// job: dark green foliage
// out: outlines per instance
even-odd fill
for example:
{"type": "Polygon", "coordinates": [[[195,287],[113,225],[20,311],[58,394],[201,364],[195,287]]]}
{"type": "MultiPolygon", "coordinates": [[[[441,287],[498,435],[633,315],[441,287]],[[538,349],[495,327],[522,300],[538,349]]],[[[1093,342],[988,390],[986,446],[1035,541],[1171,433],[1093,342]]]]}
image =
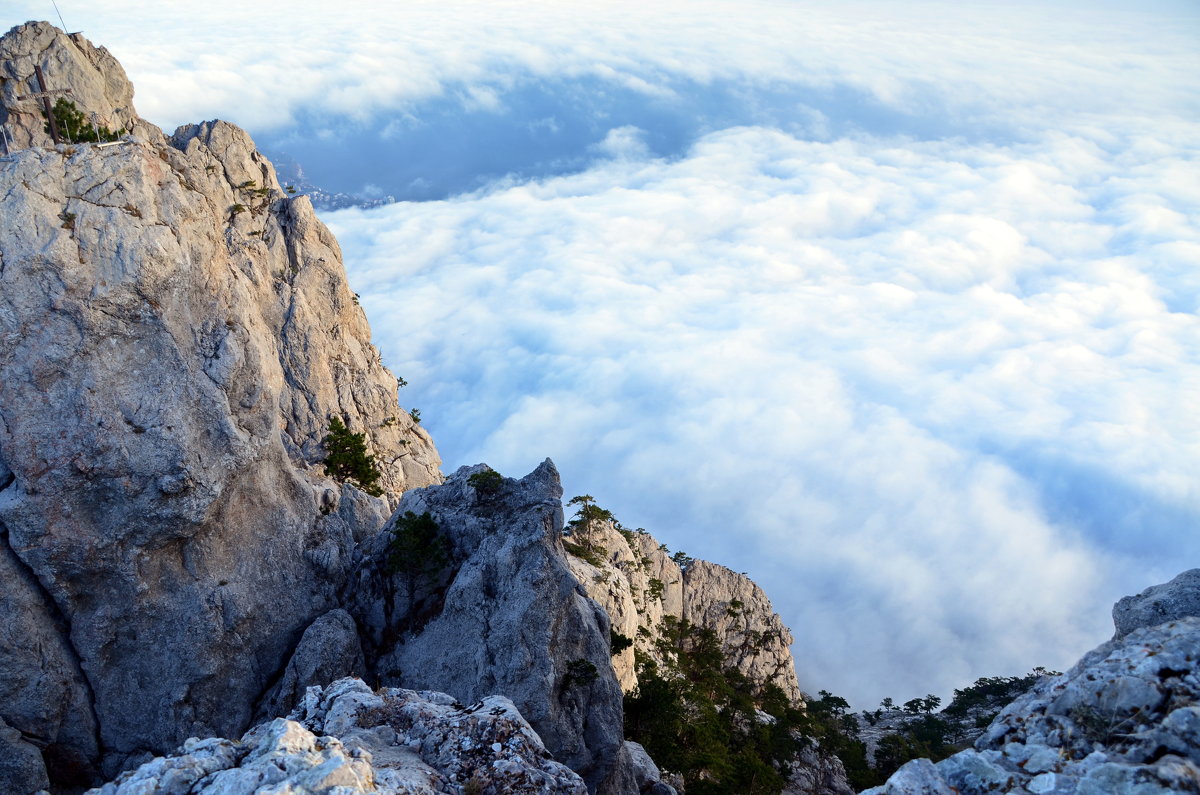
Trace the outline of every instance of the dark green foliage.
{"type": "Polygon", "coordinates": [[[627,636],[623,634],[610,629],[610,646],[611,654],[615,656],[633,645],[633,640],[627,636]]]}
{"type": "Polygon", "coordinates": [[[1019,695],[1029,690],[1043,676],[1054,676],[1060,673],[1055,671],[1049,671],[1041,666],[1022,677],[981,677],[972,686],[954,690],[954,697],[943,713],[948,717],[958,719],[964,718],[973,710],[984,710],[994,715],[1019,695]]]}
{"type": "Polygon", "coordinates": [[[652,599],[661,599],[663,595],[665,586],[663,582],[656,578],[650,578],[648,582],[648,588],[647,595],[652,599]]]}
{"type": "Polygon", "coordinates": [[[930,694],[923,698],[915,698],[910,700],[903,705],[904,711],[911,714],[932,713],[940,704],[940,698],[934,695],[930,694]]]}
{"type": "Polygon", "coordinates": [[[726,793],[777,793],[783,789],[787,765],[804,743],[794,733],[803,725],[804,713],[794,708],[779,687],[754,688],[738,670],[726,667],[720,641],[712,630],[697,627],[669,616],[664,620],[657,646],[667,663],[661,668],[647,655],[637,654],[639,687],[625,698],[626,736],[643,744],[662,768],[682,774],[688,795],[726,793]],[[773,716],[773,724],[760,721],[756,707],[773,716]]]}
{"type": "Polygon", "coordinates": [[[677,564],[681,569],[685,569],[693,562],[693,558],[687,555],[683,551],[678,551],[672,555],[671,560],[677,564]]]}
{"type": "Polygon", "coordinates": [[[468,479],[468,483],[480,496],[487,497],[494,496],[500,492],[504,484],[504,477],[494,470],[488,469],[472,474],[468,479]]]}
{"type": "Polygon", "coordinates": [[[332,417],[329,423],[329,433],[323,441],[327,454],[324,464],[327,475],[341,482],[351,481],[368,494],[375,496],[381,496],[383,492],[377,483],[381,475],[375,464],[375,457],[367,454],[364,433],[352,433],[339,417],[332,417]]]}
{"type": "MultiPolygon", "coordinates": [[[[53,105],[52,112],[60,134],[67,142],[79,143],[94,142],[105,142],[117,140],[120,134],[98,125],[94,128],[88,117],[72,101],[59,96],[53,105]]],[[[45,133],[50,134],[50,125],[48,121],[44,127],[45,133]]]]}
{"type": "Polygon", "coordinates": [[[414,408],[410,410],[410,417],[413,422],[418,424],[421,422],[421,418],[419,409],[414,408]]]}
{"type": "Polygon", "coordinates": [[[596,666],[588,660],[582,658],[569,661],[563,680],[563,686],[564,690],[572,685],[585,686],[595,680],[598,674],[596,666]]]}
{"type": "Polygon", "coordinates": [[[567,505],[580,505],[575,516],[568,523],[572,541],[564,543],[564,548],[571,554],[586,561],[592,565],[599,567],[604,561],[604,554],[607,552],[595,538],[595,532],[599,523],[606,521],[615,522],[615,518],[611,512],[596,505],[592,495],[580,495],[571,499],[567,505]]]}
{"type": "Polygon", "coordinates": [[[387,567],[389,572],[404,577],[410,602],[414,596],[417,586],[424,582],[431,582],[448,565],[450,558],[450,544],[429,512],[418,515],[408,510],[404,515],[398,518],[392,530],[393,536],[388,550],[387,567]]]}

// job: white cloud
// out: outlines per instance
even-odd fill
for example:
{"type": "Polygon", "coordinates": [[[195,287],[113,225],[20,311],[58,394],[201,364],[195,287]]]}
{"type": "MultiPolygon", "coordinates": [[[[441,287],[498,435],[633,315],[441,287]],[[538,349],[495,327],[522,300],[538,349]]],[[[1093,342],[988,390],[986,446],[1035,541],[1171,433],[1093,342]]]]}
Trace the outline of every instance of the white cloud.
{"type": "MultiPolygon", "coordinates": [[[[504,116],[527,87],[586,102],[606,136],[578,140],[593,165],[571,176],[521,183],[511,178],[470,197],[335,214],[332,219],[386,360],[411,383],[403,397],[419,406],[450,465],[483,461],[516,475],[554,456],[572,492],[592,492],[629,525],[643,524],[674,547],[746,570],[762,582],[797,636],[797,660],[806,688],[839,691],[867,708],[885,694],[903,699],[1042,664],[1062,667],[1107,633],[1109,603],[1196,561],[1200,446],[1200,186],[1197,18],[1195,5],[1070,3],[686,2],[513,3],[416,0],[385,11],[369,3],[209,3],[190,7],[62,0],[67,21],[118,55],[138,87],[138,110],[163,126],[221,115],[260,133],[308,118],[305,134],[338,140],[348,122],[397,147],[408,132],[454,121],[428,112],[438,96],[465,112],[504,116]],[[654,159],[654,113],[685,126],[678,150],[654,159]],[[626,90],[649,110],[634,124],[606,119],[626,90]]],[[[520,127],[547,136],[572,129],[567,103],[532,106],[520,127]]],[[[46,13],[41,3],[16,1],[13,21],[46,13]]],[[[385,194],[397,189],[374,168],[369,177],[385,194]]],[[[436,187],[434,172],[404,177],[436,187]]]]}
{"type": "MultiPolygon", "coordinates": [[[[1093,525],[1131,521],[1089,506],[1090,491],[1117,482],[1145,502],[1137,510],[1200,515],[1194,470],[1200,439],[1186,384],[1200,380],[1197,318],[1170,311],[1159,295],[1171,281],[1141,244],[1162,234],[1157,220],[1127,216],[1125,196],[1162,196],[1153,175],[1129,178],[1160,155],[1087,156],[1092,142],[1056,133],[1016,148],[911,142],[902,150],[869,139],[814,143],[769,130],[742,128],[709,135],[680,161],[616,159],[579,174],[438,202],[338,213],[331,218],[386,355],[414,386],[407,390],[453,462],[485,461],[509,473],[521,472],[549,453],[568,476],[568,488],[595,494],[628,524],[644,524],[673,546],[748,570],[765,584],[794,630],[805,684],[851,694],[866,707],[881,697],[943,693],[979,675],[1066,664],[1107,632],[1107,604],[1198,549],[1184,528],[1145,527],[1139,542],[1112,550],[1093,525]],[[1130,255],[1112,257],[1104,244],[1120,224],[1131,224],[1130,255]],[[1074,496],[1052,491],[1046,477],[1074,482],[1074,496]]],[[[1194,224],[1170,226],[1180,246],[1196,242],[1194,224]]],[[[1173,211],[1195,220],[1199,205],[1174,199],[1173,211]]],[[[1162,167],[1196,170],[1182,154],[1162,167]]]]}

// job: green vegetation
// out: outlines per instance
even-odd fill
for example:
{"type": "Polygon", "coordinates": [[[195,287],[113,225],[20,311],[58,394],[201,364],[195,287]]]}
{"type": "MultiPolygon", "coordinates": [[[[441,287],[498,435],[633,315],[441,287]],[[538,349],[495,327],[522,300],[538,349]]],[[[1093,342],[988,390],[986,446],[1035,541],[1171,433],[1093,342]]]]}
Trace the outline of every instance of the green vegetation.
{"type": "MultiPolygon", "coordinates": [[[[116,141],[121,135],[99,125],[94,126],[88,118],[77,107],[73,101],[59,97],[51,109],[59,132],[66,142],[76,143],[116,141]]],[[[50,125],[48,120],[44,127],[45,133],[50,134],[50,125]]]]}
{"type": "Polygon", "coordinates": [[[685,569],[693,562],[693,558],[681,551],[677,551],[671,556],[671,560],[677,564],[681,569],[685,569]]]}
{"type": "Polygon", "coordinates": [[[648,581],[648,585],[647,596],[651,599],[661,599],[663,595],[665,586],[663,582],[656,578],[650,578],[648,581]]]}
{"type": "Polygon", "coordinates": [[[504,479],[502,475],[494,470],[488,469],[472,474],[468,479],[468,484],[482,497],[492,497],[498,494],[504,486],[504,479]]]}
{"type": "Polygon", "coordinates": [[[633,640],[627,636],[623,634],[610,629],[610,653],[614,656],[620,653],[633,645],[633,640]]]}
{"type": "Polygon", "coordinates": [[[414,597],[419,584],[433,582],[450,561],[450,544],[429,512],[418,515],[408,510],[404,515],[398,518],[392,530],[392,537],[388,551],[387,566],[389,572],[403,577],[410,603],[414,597]]]}
{"type": "Polygon", "coordinates": [[[876,725],[886,711],[902,710],[906,716],[895,732],[882,738],[876,751],[874,770],[881,780],[912,759],[928,758],[936,762],[960,750],[960,745],[968,730],[986,727],[1005,705],[1029,689],[1043,676],[1058,674],[1040,667],[1023,677],[986,677],[978,679],[973,685],[955,691],[950,705],[940,712],[934,712],[942,702],[934,695],[909,700],[899,708],[890,697],[883,700],[878,711],[862,713],[867,722],[876,725]]]}
{"type": "Polygon", "coordinates": [[[661,667],[646,655],[637,654],[639,686],[625,698],[626,736],[643,744],[662,768],[682,774],[688,795],[714,795],[718,793],[777,793],[783,789],[788,764],[805,742],[797,734],[806,728],[806,715],[790,705],[780,687],[755,688],[737,669],[725,668],[721,644],[714,632],[668,616],[656,645],[667,664],[661,667]],[[764,720],[756,708],[771,716],[764,720]]]}
{"type": "Polygon", "coordinates": [[[596,505],[594,497],[585,494],[573,497],[567,505],[578,505],[577,513],[568,523],[571,541],[564,541],[564,548],[571,554],[597,567],[603,564],[606,551],[594,536],[599,524],[605,521],[616,523],[615,518],[611,512],[596,505]]]}
{"type": "Polygon", "coordinates": [[[596,679],[598,674],[596,666],[588,660],[580,658],[569,662],[563,680],[563,690],[573,685],[586,686],[596,679]]]}
{"type": "Polygon", "coordinates": [[[329,432],[323,440],[327,455],[323,463],[328,476],[342,482],[352,482],[365,492],[373,496],[381,496],[383,491],[376,483],[382,476],[375,463],[375,457],[367,454],[364,433],[352,433],[340,418],[335,416],[329,420],[329,432]]]}

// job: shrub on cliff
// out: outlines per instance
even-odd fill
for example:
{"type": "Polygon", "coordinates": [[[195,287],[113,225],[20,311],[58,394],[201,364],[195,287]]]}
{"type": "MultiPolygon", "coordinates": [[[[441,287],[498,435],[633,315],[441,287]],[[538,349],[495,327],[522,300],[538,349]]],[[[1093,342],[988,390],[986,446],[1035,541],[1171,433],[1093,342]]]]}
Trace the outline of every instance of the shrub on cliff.
{"type": "Polygon", "coordinates": [[[339,417],[332,417],[329,423],[329,432],[323,440],[327,455],[323,463],[328,476],[342,482],[351,481],[368,494],[381,497],[383,491],[376,483],[382,475],[375,464],[375,457],[367,453],[364,433],[352,433],[339,417]]]}
{"type": "MultiPolygon", "coordinates": [[[[66,141],[77,143],[115,141],[120,135],[103,126],[93,125],[83,112],[79,110],[73,101],[59,97],[55,102],[52,111],[56,125],[60,133],[66,141]]],[[[45,125],[46,134],[50,134],[50,126],[48,121],[45,125]]]]}

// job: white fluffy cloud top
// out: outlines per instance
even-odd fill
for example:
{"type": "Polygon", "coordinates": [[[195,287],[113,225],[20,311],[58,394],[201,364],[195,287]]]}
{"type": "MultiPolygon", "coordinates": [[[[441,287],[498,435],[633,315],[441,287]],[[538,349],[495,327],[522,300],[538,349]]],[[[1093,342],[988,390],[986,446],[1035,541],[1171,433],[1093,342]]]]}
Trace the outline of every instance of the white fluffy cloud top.
{"type": "MultiPolygon", "coordinates": [[[[450,466],[484,461],[514,476],[553,456],[573,493],[588,491],[632,528],[642,524],[671,546],[748,572],[765,587],[794,633],[803,686],[846,694],[859,706],[950,690],[979,676],[1021,674],[1035,665],[1064,666],[1109,632],[1107,609],[1114,599],[1200,563],[1200,232],[1200,26],[1189,4],[839,2],[505,2],[305,3],[207,4],[63,3],[67,22],[115,51],[136,83],[139,112],[166,125],[221,115],[265,135],[312,118],[379,126],[382,147],[399,119],[418,125],[430,100],[454,101],[465,114],[514,114],[513,92],[537,84],[628,92],[692,121],[676,150],[656,151],[653,127],[594,119],[605,134],[580,144],[581,165],[567,173],[492,181],[476,193],[329,216],[387,362],[410,382],[401,401],[419,407],[450,466]]],[[[549,113],[516,121],[551,126],[562,120],[549,113]]],[[[22,14],[46,16],[39,3],[17,2],[22,14]]]]}

